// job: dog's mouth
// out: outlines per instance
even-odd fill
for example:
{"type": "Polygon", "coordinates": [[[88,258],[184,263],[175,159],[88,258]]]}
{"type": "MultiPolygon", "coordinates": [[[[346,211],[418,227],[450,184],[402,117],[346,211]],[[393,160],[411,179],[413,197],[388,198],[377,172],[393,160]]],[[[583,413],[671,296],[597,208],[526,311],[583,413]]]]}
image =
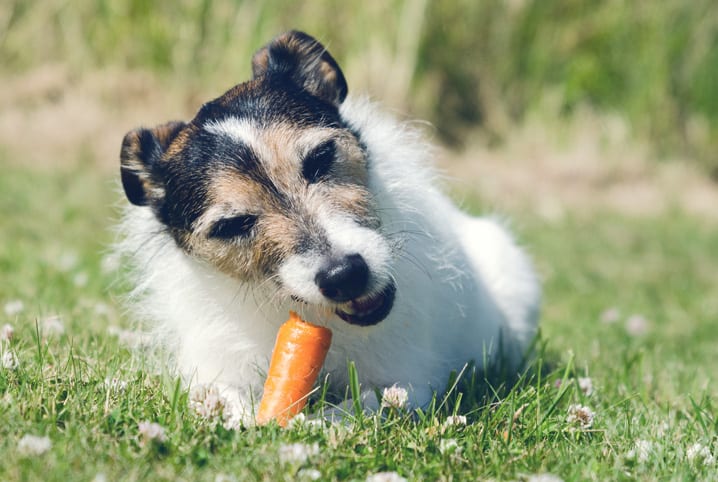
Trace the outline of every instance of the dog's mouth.
{"type": "Polygon", "coordinates": [[[387,317],[393,306],[396,290],[394,283],[391,283],[378,293],[354,299],[344,303],[335,309],[335,313],[343,320],[351,324],[361,326],[369,326],[377,324],[387,317]]]}

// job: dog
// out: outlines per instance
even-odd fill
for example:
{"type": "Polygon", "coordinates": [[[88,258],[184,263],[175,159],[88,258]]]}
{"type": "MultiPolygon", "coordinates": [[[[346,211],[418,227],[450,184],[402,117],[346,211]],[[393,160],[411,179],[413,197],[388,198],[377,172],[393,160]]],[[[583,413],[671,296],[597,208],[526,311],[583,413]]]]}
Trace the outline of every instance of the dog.
{"type": "Polygon", "coordinates": [[[336,61],[318,41],[303,32],[291,31],[274,39],[252,56],[252,78],[202,106],[192,120],[132,130],[124,138],[121,149],[121,181],[129,204],[123,216],[119,249],[130,257],[135,288],[131,299],[137,318],[151,321],[156,336],[187,383],[217,386],[238,424],[252,424],[277,331],[292,309],[311,322],[331,328],[334,339],[323,367],[328,385],[342,392],[348,384],[348,362],[353,362],[361,382],[361,401],[367,410],[378,409],[377,391],[395,385],[408,391],[408,407],[424,407],[444,388],[450,373],[472,361],[479,370],[503,360],[506,369],[517,371],[537,331],[541,290],[531,261],[499,219],[465,215],[440,191],[431,162],[432,149],[411,124],[398,121],[365,98],[349,96],[346,80],[336,61]]]}

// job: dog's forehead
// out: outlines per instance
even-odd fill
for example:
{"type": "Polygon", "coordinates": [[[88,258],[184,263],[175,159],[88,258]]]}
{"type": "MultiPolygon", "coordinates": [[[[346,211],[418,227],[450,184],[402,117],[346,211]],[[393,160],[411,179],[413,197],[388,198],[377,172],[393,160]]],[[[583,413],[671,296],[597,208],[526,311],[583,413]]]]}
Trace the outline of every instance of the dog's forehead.
{"type": "Polygon", "coordinates": [[[338,110],[335,106],[321,100],[289,83],[264,78],[260,80],[253,80],[237,85],[226,92],[221,96],[204,104],[197,114],[194,120],[195,124],[202,125],[210,121],[220,121],[225,118],[230,117],[241,119],[250,119],[258,124],[289,123],[299,126],[331,126],[338,127],[341,123],[338,110]]]}
{"type": "Polygon", "coordinates": [[[167,151],[162,167],[168,180],[163,215],[166,224],[189,228],[210,206],[221,204],[232,211],[251,210],[253,204],[273,193],[275,201],[285,194],[294,192],[300,184],[302,158],[315,146],[331,137],[347,135],[337,108],[299,90],[263,81],[250,81],[233,88],[219,98],[205,104],[182,134],[178,136],[167,151]]]}
{"type": "Polygon", "coordinates": [[[286,167],[282,164],[296,165],[308,151],[337,133],[336,129],[319,125],[310,125],[298,126],[293,123],[280,120],[271,124],[262,123],[250,118],[240,118],[232,116],[220,119],[207,121],[202,127],[203,131],[215,136],[215,143],[227,145],[231,150],[232,146],[250,150],[256,162],[261,163],[264,169],[286,167]]]}
{"type": "Polygon", "coordinates": [[[222,162],[235,160],[239,169],[255,169],[259,163],[264,168],[287,168],[286,163],[295,161],[320,142],[344,127],[336,108],[300,90],[266,81],[253,80],[234,87],[220,97],[204,105],[193,120],[193,138],[186,145],[206,157],[222,162]]]}
{"type": "Polygon", "coordinates": [[[313,150],[331,140],[343,146],[351,145],[351,136],[344,130],[320,126],[308,126],[298,127],[294,124],[282,122],[264,125],[251,119],[230,117],[221,120],[207,122],[202,129],[214,138],[216,146],[222,145],[222,153],[215,154],[214,168],[207,173],[208,199],[211,204],[222,204],[230,211],[250,211],[271,206],[278,209],[300,203],[306,193],[303,166],[304,160],[313,150]]]}

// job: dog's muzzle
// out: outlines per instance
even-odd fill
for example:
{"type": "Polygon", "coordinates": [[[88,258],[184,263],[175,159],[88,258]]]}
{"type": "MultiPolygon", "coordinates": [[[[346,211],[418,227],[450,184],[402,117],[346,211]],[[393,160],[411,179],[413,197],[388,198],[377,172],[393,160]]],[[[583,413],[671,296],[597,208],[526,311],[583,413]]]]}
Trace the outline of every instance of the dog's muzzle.
{"type": "Polygon", "coordinates": [[[367,290],[370,278],[370,270],[362,256],[358,254],[353,254],[334,260],[329,263],[318,272],[315,278],[315,283],[324,297],[339,304],[335,310],[336,314],[345,321],[351,324],[362,326],[375,325],[387,317],[393,306],[396,290],[395,284],[391,283],[380,290],[368,294],[364,294],[367,290]]]}

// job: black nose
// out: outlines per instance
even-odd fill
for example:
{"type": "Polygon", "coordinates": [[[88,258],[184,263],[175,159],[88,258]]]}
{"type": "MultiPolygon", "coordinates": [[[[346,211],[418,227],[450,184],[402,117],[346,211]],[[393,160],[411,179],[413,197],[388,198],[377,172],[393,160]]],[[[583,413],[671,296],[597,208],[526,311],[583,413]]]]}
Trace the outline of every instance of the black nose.
{"type": "Polygon", "coordinates": [[[369,277],[369,269],[364,259],[358,254],[352,254],[337,260],[333,260],[317,273],[315,278],[315,282],[323,296],[331,300],[339,302],[347,301],[355,298],[363,294],[367,286],[369,277]]]}

